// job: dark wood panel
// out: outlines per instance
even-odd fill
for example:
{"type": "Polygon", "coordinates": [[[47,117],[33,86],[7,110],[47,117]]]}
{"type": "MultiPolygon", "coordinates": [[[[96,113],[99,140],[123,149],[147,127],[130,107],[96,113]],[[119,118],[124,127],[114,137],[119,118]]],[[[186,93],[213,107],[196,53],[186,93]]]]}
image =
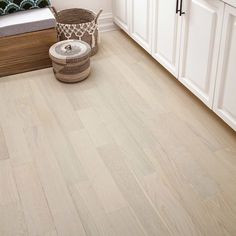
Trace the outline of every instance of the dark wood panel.
{"type": "Polygon", "coordinates": [[[57,36],[56,29],[52,28],[54,29],[50,29],[29,33],[13,36],[0,38],[0,77],[3,76],[15,74],[50,67],[51,65],[51,61],[49,57],[49,49],[57,40],[57,36]]]}

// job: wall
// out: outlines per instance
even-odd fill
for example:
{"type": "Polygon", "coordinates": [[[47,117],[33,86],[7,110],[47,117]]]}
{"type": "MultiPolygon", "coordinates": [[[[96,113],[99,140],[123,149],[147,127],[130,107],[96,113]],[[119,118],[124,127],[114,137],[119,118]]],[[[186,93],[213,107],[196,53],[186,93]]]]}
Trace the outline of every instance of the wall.
{"type": "Polygon", "coordinates": [[[107,13],[111,13],[112,11],[112,0],[51,0],[54,7],[58,10],[69,8],[85,8],[90,9],[96,12],[100,9],[102,8],[103,9],[105,14],[107,13]]]}

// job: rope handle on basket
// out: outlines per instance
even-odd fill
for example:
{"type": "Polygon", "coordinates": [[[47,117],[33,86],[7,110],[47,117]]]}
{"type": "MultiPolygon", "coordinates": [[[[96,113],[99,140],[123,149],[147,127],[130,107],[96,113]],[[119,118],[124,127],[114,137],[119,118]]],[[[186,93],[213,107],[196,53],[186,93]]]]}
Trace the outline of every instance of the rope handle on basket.
{"type": "Polygon", "coordinates": [[[53,6],[49,7],[49,8],[55,17],[56,19],[58,15],[58,13],[55,7],[53,6]]]}
{"type": "MultiPolygon", "coordinates": [[[[56,20],[58,16],[58,11],[54,8],[56,7],[51,6],[50,9],[55,16],[56,20]]],[[[101,14],[103,11],[104,10],[100,9],[95,18],[95,23],[97,24],[98,19],[101,14]]]]}
{"type": "Polygon", "coordinates": [[[96,16],[95,19],[95,23],[97,24],[98,19],[101,14],[103,11],[101,8],[100,10],[96,16]]]}

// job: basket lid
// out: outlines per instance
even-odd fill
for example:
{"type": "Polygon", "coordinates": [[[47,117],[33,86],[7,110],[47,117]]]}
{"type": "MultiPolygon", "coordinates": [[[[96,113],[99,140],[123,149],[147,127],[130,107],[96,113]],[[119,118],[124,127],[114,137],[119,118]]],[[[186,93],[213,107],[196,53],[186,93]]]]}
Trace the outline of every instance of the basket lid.
{"type": "Polygon", "coordinates": [[[60,63],[65,64],[69,61],[73,62],[73,61],[77,62],[82,61],[89,57],[90,57],[91,51],[91,47],[86,42],[78,40],[73,40],[65,40],[57,43],[52,46],[49,51],[50,56],[52,60],[57,61],[60,63]]]}

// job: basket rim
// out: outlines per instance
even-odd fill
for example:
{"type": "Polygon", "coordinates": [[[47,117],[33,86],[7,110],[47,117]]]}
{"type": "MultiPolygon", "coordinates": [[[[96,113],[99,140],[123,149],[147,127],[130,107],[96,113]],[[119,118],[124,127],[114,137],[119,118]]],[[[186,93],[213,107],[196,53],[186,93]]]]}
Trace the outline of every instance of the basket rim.
{"type": "Polygon", "coordinates": [[[95,18],[92,20],[87,22],[91,22],[95,20],[96,18],[96,13],[93,11],[87,9],[81,8],[67,8],[69,9],[64,9],[60,11],[58,11],[56,17],[57,23],[61,23],[63,24],[63,22],[61,22],[59,18],[63,16],[63,14],[67,14],[72,11],[85,11],[95,18]]]}
{"type": "Polygon", "coordinates": [[[83,61],[91,57],[92,49],[90,45],[86,42],[81,40],[74,39],[70,39],[68,40],[63,40],[56,43],[50,47],[49,51],[49,55],[53,62],[59,64],[63,65],[70,64],[78,63],[79,61],[83,61]],[[78,54],[72,55],[61,54],[55,51],[58,46],[62,46],[69,43],[73,43],[82,44],[86,47],[86,51],[78,56],[78,54]],[[75,60],[74,62],[72,61],[75,60]]]}
{"type": "Polygon", "coordinates": [[[82,8],[67,8],[69,9],[64,9],[57,12],[57,14],[58,14],[69,11],[76,10],[81,10],[86,11],[94,15],[95,17],[96,15],[97,14],[93,11],[88,9],[82,8]]]}

